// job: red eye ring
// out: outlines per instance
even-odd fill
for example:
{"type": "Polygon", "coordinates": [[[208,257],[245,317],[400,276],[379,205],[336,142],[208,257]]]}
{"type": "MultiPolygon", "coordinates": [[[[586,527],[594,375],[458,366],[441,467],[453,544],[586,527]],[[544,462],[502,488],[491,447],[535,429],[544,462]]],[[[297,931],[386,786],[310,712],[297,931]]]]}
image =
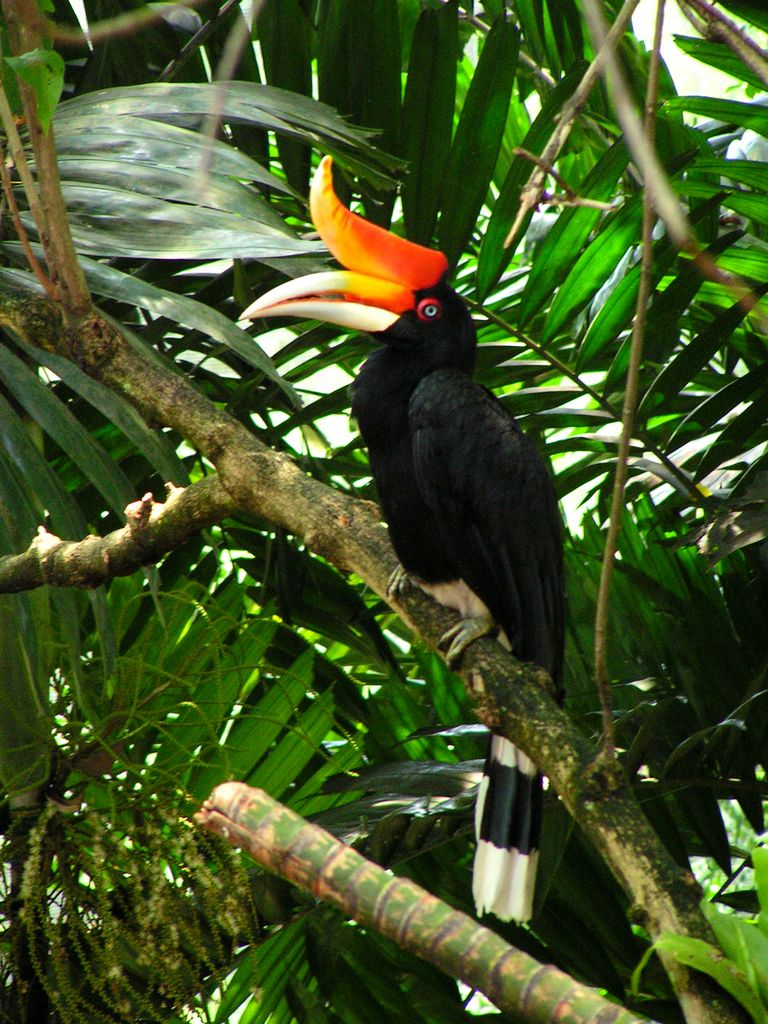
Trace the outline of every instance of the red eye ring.
{"type": "Polygon", "coordinates": [[[419,301],[416,308],[416,312],[419,319],[426,322],[439,319],[442,313],[442,305],[438,299],[431,297],[426,297],[419,301]]]}

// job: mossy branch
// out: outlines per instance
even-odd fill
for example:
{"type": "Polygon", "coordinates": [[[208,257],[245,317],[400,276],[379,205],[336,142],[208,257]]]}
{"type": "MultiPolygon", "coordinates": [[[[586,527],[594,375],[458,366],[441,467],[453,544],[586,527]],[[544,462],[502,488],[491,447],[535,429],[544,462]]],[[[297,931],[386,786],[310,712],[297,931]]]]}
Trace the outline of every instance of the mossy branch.
{"type": "Polygon", "coordinates": [[[245,848],[258,862],[314,896],[340,908],[344,914],[390,938],[402,947],[483,993],[502,1010],[536,1024],[548,1024],[566,1017],[571,1024],[633,1024],[646,1020],[603,998],[597,991],[579,983],[552,965],[543,965],[464,913],[458,912],[410,880],[395,877],[319,827],[308,822],[263,792],[240,783],[230,782],[217,786],[196,817],[201,826],[224,837],[230,844],[245,848]]]}
{"type": "MultiPolygon", "coordinates": [[[[96,379],[128,398],[152,422],[164,424],[191,442],[217,469],[217,485],[227,494],[227,510],[234,507],[283,527],[341,570],[356,574],[389,603],[418,637],[434,649],[454,617],[414,587],[395,597],[387,596],[387,581],[397,561],[375,506],[335,490],[310,477],[287,454],[271,450],[230,415],[207,400],[186,379],[131,347],[117,329],[95,312],[73,330],[51,315],[48,301],[31,295],[25,309],[15,293],[9,303],[0,302],[4,323],[16,316],[20,333],[30,336],[30,325],[41,325],[36,342],[69,356],[96,379]]],[[[711,934],[698,906],[700,893],[691,875],[676,864],[649,825],[619,764],[602,762],[590,744],[551,697],[546,672],[516,660],[493,640],[480,640],[467,649],[460,671],[480,720],[524,749],[548,776],[571,814],[612,870],[652,938],[668,931],[711,940],[711,934]]],[[[723,1024],[737,1020],[726,996],[682,966],[669,961],[665,964],[691,1024],[723,1024]]]]}
{"type": "MultiPolygon", "coordinates": [[[[93,377],[128,398],[149,421],[170,427],[193,444],[218,472],[214,488],[220,488],[215,517],[236,507],[282,526],[341,569],[355,573],[384,598],[395,558],[375,507],[311,479],[288,455],[273,451],[228,414],[211,403],[183,377],[132,348],[117,328],[94,309],[72,244],[60,188],[52,133],[43,133],[37,120],[34,95],[24,97],[38,175],[37,183],[48,233],[42,242],[51,279],[60,287],[60,306],[31,295],[26,302],[13,295],[0,308],[2,322],[42,346],[68,356],[93,377]]],[[[546,773],[580,827],[605,858],[653,938],[666,931],[708,939],[712,936],[698,908],[699,893],[692,877],[677,866],[650,827],[634,798],[628,781],[615,761],[605,764],[548,693],[545,673],[516,661],[492,640],[474,643],[465,656],[461,672],[480,718],[529,753],[546,773]]],[[[665,963],[690,1024],[730,1024],[737,1018],[732,1004],[708,983],[671,961],[665,963]]],[[[389,601],[418,637],[434,648],[453,617],[418,591],[389,601]]],[[[34,6],[27,0],[1,0],[16,53],[40,45],[40,18],[24,18],[34,6]]],[[[180,527],[165,538],[166,546],[185,535],[180,527]]],[[[18,573],[29,569],[22,554],[18,573]]],[[[75,578],[63,571],[62,584],[75,578]]],[[[3,590],[17,589],[8,578],[3,590]]],[[[131,547],[127,534],[121,541],[131,547]]]]}
{"type": "Polygon", "coordinates": [[[168,494],[165,503],[158,502],[148,493],[125,508],[126,526],[103,537],[89,536],[79,541],[62,540],[41,527],[25,552],[0,558],[0,593],[13,593],[31,590],[44,585],[92,588],[119,576],[129,575],[144,566],[152,565],[199,530],[218,522],[237,508],[215,474],[184,489],[167,485],[168,494]]]}

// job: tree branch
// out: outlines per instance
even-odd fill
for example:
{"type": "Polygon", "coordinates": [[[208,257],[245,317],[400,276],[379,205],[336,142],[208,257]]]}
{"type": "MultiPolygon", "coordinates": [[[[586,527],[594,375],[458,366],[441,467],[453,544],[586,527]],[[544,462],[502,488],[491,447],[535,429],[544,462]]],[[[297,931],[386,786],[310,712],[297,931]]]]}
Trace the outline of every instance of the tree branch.
{"type": "Polygon", "coordinates": [[[153,564],[200,530],[217,522],[236,510],[235,504],[223,487],[216,474],[184,488],[167,485],[168,495],[165,503],[154,502],[151,493],[126,507],[126,526],[104,537],[89,536],[80,541],[63,541],[41,526],[26,552],[0,558],[0,593],[12,593],[31,590],[44,585],[92,588],[119,576],[129,575],[144,566],[153,564]]]}
{"type": "MultiPolygon", "coordinates": [[[[647,304],[650,296],[653,259],[653,230],[655,215],[651,194],[647,189],[643,195],[643,202],[641,271],[632,330],[629,364],[627,372],[622,412],[622,429],[615,473],[609,521],[604,550],[595,617],[594,662],[595,679],[602,707],[604,748],[606,756],[615,757],[615,735],[613,715],[613,702],[606,661],[607,630],[610,588],[621,528],[621,521],[625,506],[624,497],[628,474],[628,460],[633,434],[634,418],[643,347],[647,304]]],[[[664,7],[663,0],[657,3],[654,38],[645,104],[645,132],[649,147],[653,147],[655,139],[655,112],[657,96],[664,7]]]]}
{"type": "Polygon", "coordinates": [[[593,88],[603,73],[605,61],[629,24],[633,14],[640,0],[625,0],[610,29],[598,48],[595,56],[570,99],[564,104],[552,134],[525,186],[521,189],[519,210],[504,242],[506,248],[514,242],[527,213],[535,207],[541,199],[547,174],[554,164],[561,149],[568,137],[579,113],[585,104],[593,88]]]}
{"type": "Polygon", "coordinates": [[[233,781],[218,785],[195,818],[201,826],[224,837],[230,844],[246,848],[255,860],[312,895],[340,908],[345,915],[375,930],[454,977],[483,992],[498,1007],[534,1024],[548,1024],[566,1013],[571,1024],[634,1024],[643,1020],[550,965],[544,966],[465,914],[455,910],[408,879],[397,878],[314,824],[309,823],[262,791],[233,781]]]}
{"type": "MultiPolygon", "coordinates": [[[[52,134],[41,133],[33,92],[22,88],[35,156],[38,187],[49,233],[43,243],[50,274],[61,287],[61,316],[52,303],[30,297],[31,312],[20,311],[14,299],[3,312],[6,320],[18,313],[25,325],[39,319],[46,329],[37,341],[71,358],[96,379],[127,397],[150,421],[172,427],[216,467],[218,477],[212,488],[222,487],[228,498],[215,502],[217,514],[235,505],[285,528],[338,567],[355,573],[384,598],[396,559],[374,506],[336,491],[310,477],[287,455],[272,451],[233,418],[207,400],[185,378],[131,347],[116,327],[92,309],[90,296],[74,252],[60,189],[52,134]]],[[[466,651],[462,673],[479,718],[529,753],[549,777],[571,814],[606,860],[654,939],[666,930],[710,940],[711,934],[698,908],[699,892],[691,876],[676,865],[638,808],[627,779],[616,762],[602,763],[589,743],[548,694],[546,673],[510,657],[495,641],[482,640],[466,651]]],[[[734,1020],[728,998],[671,961],[665,963],[689,1020],[717,1024],[734,1020]]],[[[415,589],[389,602],[418,636],[434,648],[454,617],[415,589]]],[[[1,0],[16,51],[33,49],[44,40],[30,0],[1,0]]],[[[110,538],[92,543],[108,546],[110,538]]],[[[137,515],[147,515],[142,502],[137,515]]],[[[132,557],[141,546],[133,544],[132,557]]]]}
{"type": "MultiPolygon", "coordinates": [[[[76,324],[91,310],[92,303],[90,294],[72,242],[68,218],[61,189],[53,129],[44,132],[37,114],[37,99],[33,88],[20,78],[17,82],[24,109],[33,150],[42,217],[36,220],[50,277],[60,290],[61,311],[67,323],[76,324]]],[[[41,16],[35,0],[2,0],[2,6],[14,54],[20,54],[44,47],[48,43],[47,34],[50,28],[41,16]]],[[[35,188],[27,196],[31,204],[34,200],[35,188]]]]}
{"type": "MultiPolygon", "coordinates": [[[[397,561],[375,506],[337,491],[310,477],[286,454],[271,450],[226,412],[213,405],[185,379],[131,347],[115,327],[95,314],[82,322],[78,330],[52,329],[49,302],[32,296],[29,301],[48,310],[47,333],[42,342],[73,358],[86,372],[131,400],[152,422],[164,423],[189,440],[216,468],[222,485],[239,508],[278,524],[342,570],[354,572],[390,604],[417,636],[435,650],[454,616],[414,587],[395,598],[387,596],[387,582],[397,561]]],[[[690,873],[679,868],[651,828],[636,801],[624,772],[615,761],[606,764],[549,694],[549,681],[542,669],[518,662],[493,640],[479,640],[465,652],[461,673],[480,721],[512,740],[532,757],[550,779],[572,816],[609,865],[653,939],[667,930],[712,941],[711,934],[698,906],[700,892],[690,873]]],[[[667,960],[666,966],[690,1021],[721,1024],[735,1020],[727,997],[707,981],[693,976],[686,968],[667,960]]]]}

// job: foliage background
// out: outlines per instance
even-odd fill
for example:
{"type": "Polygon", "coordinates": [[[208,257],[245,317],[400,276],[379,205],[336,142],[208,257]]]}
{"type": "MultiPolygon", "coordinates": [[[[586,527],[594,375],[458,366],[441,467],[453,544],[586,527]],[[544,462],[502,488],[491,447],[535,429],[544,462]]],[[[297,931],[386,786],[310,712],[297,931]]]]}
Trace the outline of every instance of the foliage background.
{"type": "MultiPolygon", "coordinates": [[[[592,678],[594,616],[638,278],[641,190],[605,89],[597,86],[558,160],[558,172],[577,194],[612,205],[610,213],[581,205],[536,211],[516,249],[501,247],[532,165],[515,147],[539,152],[594,51],[580,10],[573,2],[447,3],[272,0],[260,6],[251,35],[237,4],[173,10],[144,30],[105,35],[91,47],[55,42],[65,61],[64,95],[53,116],[65,200],[89,285],[99,305],[133,340],[323,482],[375,501],[364,451],[346,417],[346,387],[370,342],[313,324],[236,326],[241,308],[270,285],[322,265],[323,250],[311,237],[304,197],[316,153],[331,152],[344,172],[341,188],[371,218],[449,254],[457,286],[478,315],[479,374],[546,449],[567,518],[568,628],[566,707],[589,737],[600,736],[600,709],[592,678]]],[[[188,817],[217,782],[234,777],[255,785],[469,912],[472,787],[485,744],[458,680],[364,587],[267,522],[239,516],[194,536],[154,567],[91,591],[43,590],[2,598],[0,765],[6,835],[1,1020],[459,1021],[493,1014],[436,971],[263,875],[191,828],[188,817]]],[[[766,700],[766,336],[723,285],[708,280],[657,231],[631,473],[609,614],[609,666],[622,759],[650,821],[681,865],[699,857],[719,869],[717,898],[748,912],[757,904],[741,870],[763,824],[768,708],[766,700]]],[[[7,332],[0,354],[0,554],[24,550],[42,521],[63,539],[115,530],[135,497],[202,479],[212,468],[185,439],[141,419],[125,400],[15,332],[7,332]]],[[[676,45],[733,78],[733,93],[680,96],[663,70],[656,127],[657,152],[705,247],[730,271],[762,290],[768,280],[768,118],[759,80],[726,47],[691,35],[676,45]]],[[[547,804],[538,911],[531,930],[494,923],[515,944],[665,1022],[681,1016],[664,974],[651,963],[634,993],[630,976],[649,944],[619,888],[552,795],[547,804]]],[[[649,53],[630,30],[618,55],[641,105],[649,53]]],[[[4,284],[33,283],[10,224],[0,244],[4,284]]],[[[724,4],[757,39],[768,23],[759,1],[724,4]]],[[[144,5],[95,0],[84,5],[91,22],[144,5]]],[[[56,24],[77,27],[71,8],[59,3],[56,24]]]]}

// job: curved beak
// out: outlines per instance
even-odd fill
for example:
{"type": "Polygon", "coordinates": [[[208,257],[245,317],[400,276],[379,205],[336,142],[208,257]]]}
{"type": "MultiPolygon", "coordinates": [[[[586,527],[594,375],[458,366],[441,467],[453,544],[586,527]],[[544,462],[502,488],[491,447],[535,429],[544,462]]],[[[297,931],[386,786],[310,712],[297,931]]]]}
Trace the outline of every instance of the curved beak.
{"type": "Polygon", "coordinates": [[[415,304],[414,292],[438,282],[449,268],[443,253],[407,241],[359,217],[342,204],[333,190],[331,157],[322,158],[314,177],[310,192],[310,210],[313,222],[322,240],[346,270],[312,274],[284,283],[266,293],[249,306],[241,316],[246,319],[288,315],[320,320],[371,333],[383,332],[415,304]]]}

